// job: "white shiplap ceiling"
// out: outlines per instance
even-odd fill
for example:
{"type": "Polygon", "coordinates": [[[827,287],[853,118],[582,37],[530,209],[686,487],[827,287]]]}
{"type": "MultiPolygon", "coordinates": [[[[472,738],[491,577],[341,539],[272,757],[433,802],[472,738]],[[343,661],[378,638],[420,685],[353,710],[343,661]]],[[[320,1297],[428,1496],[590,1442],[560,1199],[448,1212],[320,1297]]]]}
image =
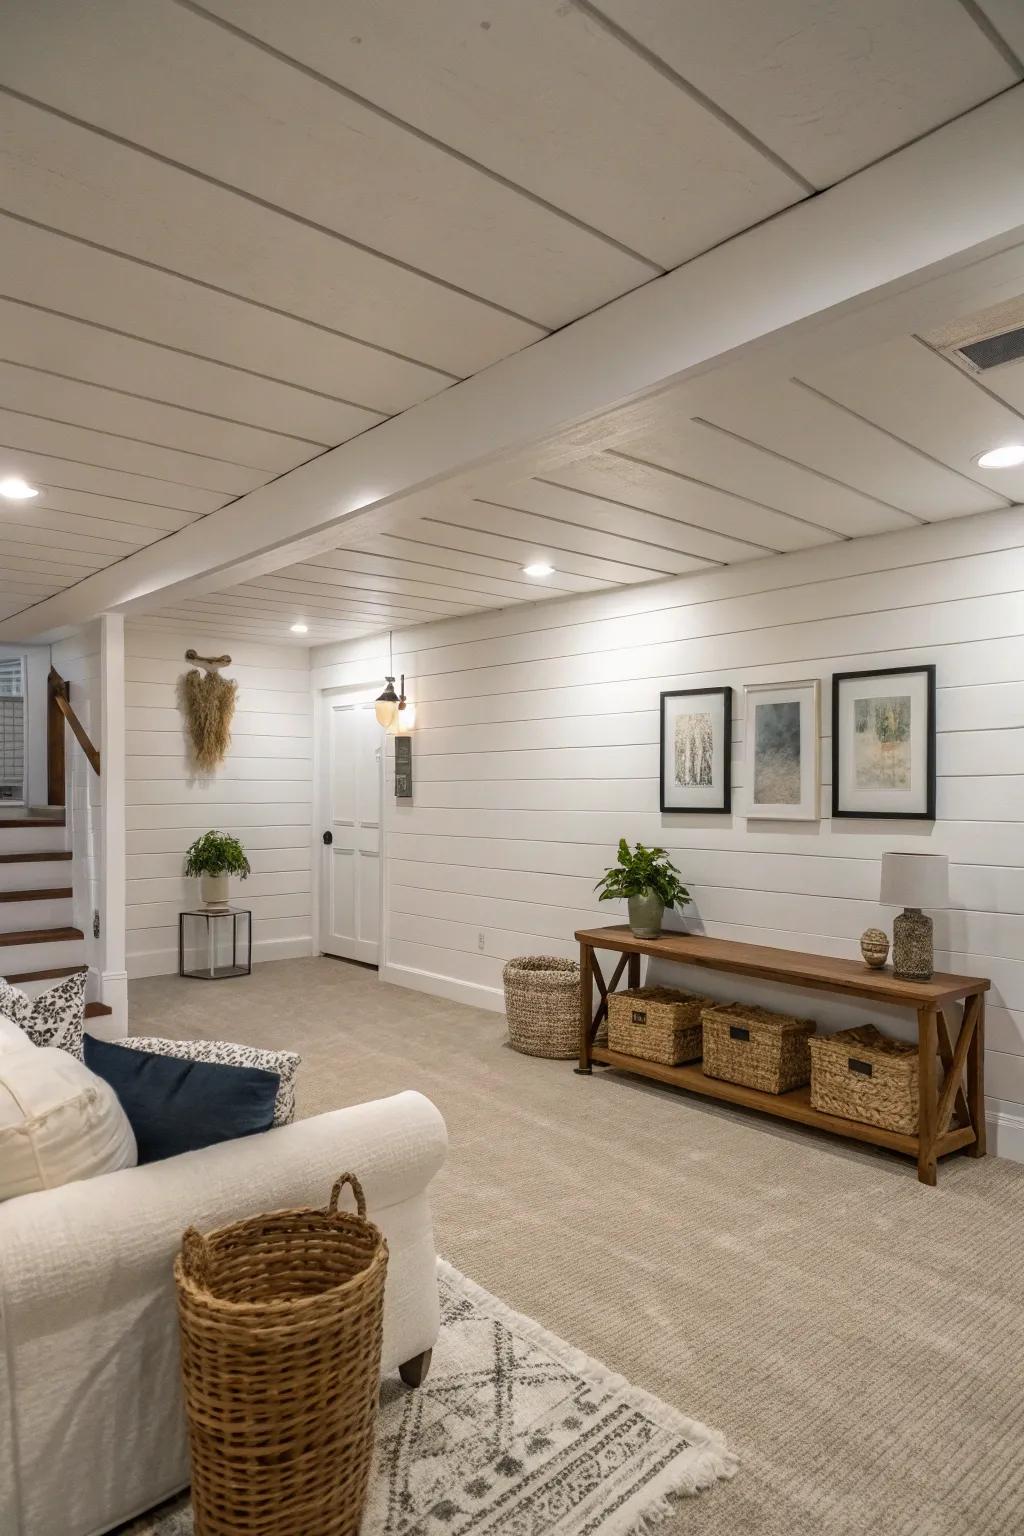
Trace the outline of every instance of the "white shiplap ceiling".
{"type": "Polygon", "coordinates": [[[252,636],[280,637],[297,618],[308,624],[307,644],[473,610],[651,579],[1024,503],[1024,469],[982,471],[972,460],[995,442],[1024,438],[1024,361],[1003,365],[980,378],[963,371],[918,335],[904,334],[847,353],[807,359],[798,373],[726,369],[663,395],[601,428],[614,446],[595,452],[565,443],[561,463],[549,444],[539,473],[509,478],[499,467],[466,486],[443,487],[408,500],[396,509],[386,532],[224,590],[180,601],[150,621],[240,626],[252,636]],[[528,579],[521,568],[534,561],[548,562],[555,571],[542,581],[528,579]]]}
{"type": "MultiPolygon", "coordinates": [[[[600,0],[442,0],[426,7],[401,0],[93,0],[14,0],[5,7],[0,65],[3,194],[0,328],[0,467],[42,487],[36,502],[1,505],[0,621],[169,534],[936,128],[1019,82],[1023,30],[1013,1],[891,0],[600,0]]],[[[700,396],[670,393],[609,451],[571,454],[543,473],[491,474],[470,488],[437,491],[397,510],[387,533],[218,593],[178,601],[151,622],[187,619],[277,637],[301,616],[312,640],[669,573],[1007,504],[1024,486],[965,472],[959,449],[1020,412],[1024,375],[1007,368],[985,381],[1005,406],[909,335],[774,386],[710,379],[700,396]],[[557,570],[539,589],[520,568],[545,556],[557,570]]]]}

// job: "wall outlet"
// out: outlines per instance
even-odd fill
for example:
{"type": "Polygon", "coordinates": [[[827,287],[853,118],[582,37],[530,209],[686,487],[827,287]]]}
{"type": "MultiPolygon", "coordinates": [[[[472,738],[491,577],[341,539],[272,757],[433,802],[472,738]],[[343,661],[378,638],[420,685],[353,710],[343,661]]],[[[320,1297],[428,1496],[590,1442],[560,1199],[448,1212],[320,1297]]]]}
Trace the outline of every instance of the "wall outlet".
{"type": "Polygon", "coordinates": [[[485,952],[486,944],[485,932],[481,930],[478,933],[478,950],[481,952],[485,952]]]}

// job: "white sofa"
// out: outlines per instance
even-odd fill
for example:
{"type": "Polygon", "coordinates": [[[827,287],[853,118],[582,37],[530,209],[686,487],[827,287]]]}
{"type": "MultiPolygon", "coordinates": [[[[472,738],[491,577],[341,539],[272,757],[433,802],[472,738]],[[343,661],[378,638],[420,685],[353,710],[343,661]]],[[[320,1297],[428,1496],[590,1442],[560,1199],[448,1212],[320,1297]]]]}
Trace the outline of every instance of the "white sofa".
{"type": "Polygon", "coordinates": [[[335,1176],[351,1169],[364,1184],[369,1214],[384,1231],[390,1250],[384,1323],[383,1370],[390,1371],[432,1349],[439,1328],[436,1258],[426,1188],[446,1157],[446,1131],[440,1112],[419,1093],[407,1092],[159,1162],[0,1203],[0,1531],[5,1536],[98,1536],[183,1488],[188,1482],[187,1446],[180,1385],[173,1259],[188,1223],[207,1229],[250,1214],[295,1205],[325,1205],[335,1176]]]}

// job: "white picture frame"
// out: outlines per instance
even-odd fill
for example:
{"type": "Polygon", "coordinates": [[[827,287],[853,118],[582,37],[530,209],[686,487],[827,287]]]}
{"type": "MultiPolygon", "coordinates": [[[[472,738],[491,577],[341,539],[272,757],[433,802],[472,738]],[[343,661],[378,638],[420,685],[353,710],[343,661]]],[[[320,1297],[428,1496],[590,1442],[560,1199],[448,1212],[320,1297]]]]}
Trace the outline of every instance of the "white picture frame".
{"type": "Polygon", "coordinates": [[[744,690],[744,806],[747,819],[819,821],[820,817],[820,786],[821,690],[818,678],[798,681],[747,685],[744,690]]]}

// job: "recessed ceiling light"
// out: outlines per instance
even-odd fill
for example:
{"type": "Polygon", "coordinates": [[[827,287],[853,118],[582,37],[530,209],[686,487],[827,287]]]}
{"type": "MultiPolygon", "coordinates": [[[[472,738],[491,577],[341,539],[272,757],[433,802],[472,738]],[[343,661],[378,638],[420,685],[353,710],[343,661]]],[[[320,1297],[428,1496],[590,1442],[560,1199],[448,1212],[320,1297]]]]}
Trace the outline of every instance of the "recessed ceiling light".
{"type": "Polygon", "coordinates": [[[530,564],[523,568],[523,573],[530,577],[537,578],[541,578],[553,574],[554,569],[551,565],[544,562],[536,562],[530,564]]]}
{"type": "Polygon", "coordinates": [[[40,492],[29,484],[23,479],[16,476],[0,479],[0,495],[10,500],[24,500],[36,497],[40,492]]]}
{"type": "Polygon", "coordinates": [[[305,623],[300,621],[293,624],[289,627],[292,633],[300,634],[304,634],[308,632],[308,625],[305,623]]]}
{"type": "Polygon", "coordinates": [[[1013,443],[1000,446],[982,453],[975,459],[978,466],[984,468],[1010,468],[1024,464],[1024,444],[1013,443]]]}

